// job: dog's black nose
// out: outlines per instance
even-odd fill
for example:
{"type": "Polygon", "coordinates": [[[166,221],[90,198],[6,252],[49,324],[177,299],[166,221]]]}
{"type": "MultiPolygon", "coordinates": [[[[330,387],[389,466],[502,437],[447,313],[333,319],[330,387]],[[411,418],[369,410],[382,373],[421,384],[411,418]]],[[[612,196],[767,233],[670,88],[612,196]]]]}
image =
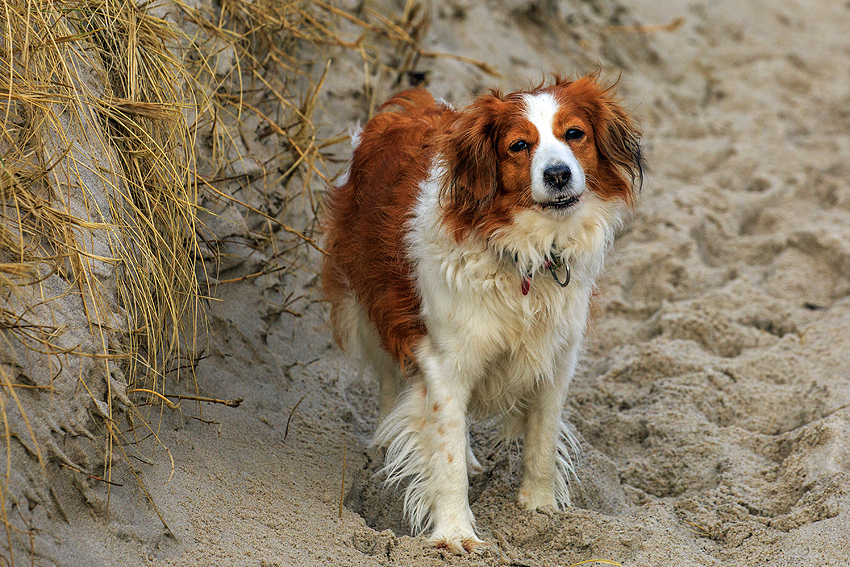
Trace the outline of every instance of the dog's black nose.
{"type": "Polygon", "coordinates": [[[560,163],[546,168],[543,173],[543,179],[545,184],[559,191],[565,190],[571,178],[571,170],[566,164],[560,163]]]}

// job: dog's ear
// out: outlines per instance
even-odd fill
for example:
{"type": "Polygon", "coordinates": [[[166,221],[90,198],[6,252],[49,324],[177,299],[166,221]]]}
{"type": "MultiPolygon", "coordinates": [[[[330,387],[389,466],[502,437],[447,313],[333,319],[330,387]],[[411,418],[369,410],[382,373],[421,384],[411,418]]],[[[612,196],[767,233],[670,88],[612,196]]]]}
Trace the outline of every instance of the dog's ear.
{"type": "Polygon", "coordinates": [[[605,108],[604,114],[606,118],[597,138],[597,148],[600,158],[600,164],[616,171],[621,182],[628,182],[628,194],[625,200],[630,203],[635,193],[640,190],[643,180],[643,168],[644,164],[640,139],[640,131],[635,125],[631,117],[618,101],[612,99],[607,92],[600,102],[605,108]]]}
{"type": "Polygon", "coordinates": [[[635,195],[642,187],[644,162],[641,151],[640,131],[630,114],[614,96],[616,84],[606,87],[599,84],[597,75],[589,75],[570,83],[565,81],[556,85],[569,91],[569,97],[579,105],[585,112],[592,125],[599,160],[598,169],[595,173],[597,184],[593,189],[603,196],[618,197],[631,205],[635,195]]]}
{"type": "Polygon", "coordinates": [[[499,174],[497,148],[498,138],[498,122],[505,103],[494,93],[479,96],[471,105],[460,111],[450,129],[440,140],[439,149],[445,162],[446,172],[443,182],[443,193],[449,197],[449,205],[459,213],[477,215],[482,209],[488,206],[496,195],[499,187],[499,174]]]}

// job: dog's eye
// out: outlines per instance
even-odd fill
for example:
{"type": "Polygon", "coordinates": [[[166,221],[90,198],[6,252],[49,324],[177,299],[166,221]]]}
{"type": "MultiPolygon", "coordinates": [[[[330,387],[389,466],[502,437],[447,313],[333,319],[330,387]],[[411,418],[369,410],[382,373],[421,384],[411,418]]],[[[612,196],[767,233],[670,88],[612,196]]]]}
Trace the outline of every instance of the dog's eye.
{"type": "Polygon", "coordinates": [[[530,147],[529,143],[523,140],[518,140],[510,143],[509,150],[512,152],[519,152],[527,149],[530,147]]]}
{"type": "Polygon", "coordinates": [[[567,130],[564,136],[566,140],[576,140],[582,138],[585,134],[583,131],[576,128],[571,128],[567,130]]]}

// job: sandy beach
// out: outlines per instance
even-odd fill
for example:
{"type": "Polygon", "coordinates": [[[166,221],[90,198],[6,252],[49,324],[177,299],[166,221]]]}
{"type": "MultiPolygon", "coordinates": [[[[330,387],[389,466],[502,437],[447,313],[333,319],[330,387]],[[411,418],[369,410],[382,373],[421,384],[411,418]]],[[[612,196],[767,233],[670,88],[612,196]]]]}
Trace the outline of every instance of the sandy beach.
{"type": "MultiPolygon", "coordinates": [[[[642,125],[647,174],[635,214],[617,241],[599,286],[594,322],[565,412],[582,447],[573,508],[528,512],[517,506],[518,451],[498,442],[498,423],[477,423],[472,440],[485,471],[472,479],[470,495],[480,535],[494,546],[482,555],[454,557],[411,535],[403,521],[397,492],[385,489],[377,473],[383,453],[369,445],[377,420],[377,384],[334,345],[318,281],[319,253],[303,252],[299,269],[220,285],[208,305],[209,340],[196,372],[200,395],[223,400],[245,399],[239,408],[182,401],[179,411],[165,410],[155,424],[158,438],[142,442],[136,466],[161,519],[124,463],[115,465],[122,487],[93,482],[54,489],[61,513],[35,516],[36,565],[89,566],[389,566],[464,565],[565,566],[597,558],[627,567],[700,566],[838,567],[850,565],[850,35],[850,4],[828,0],[774,2],[767,0],[607,0],[547,2],[481,1],[429,3],[431,23],[420,44],[428,51],[452,53],[489,64],[503,76],[496,79],[468,62],[444,57],[421,58],[414,74],[435,94],[459,106],[490,86],[512,90],[536,83],[554,69],[580,74],[599,69],[642,125]]],[[[328,137],[368,119],[362,60],[349,50],[338,50],[322,89],[315,121],[328,137]]],[[[247,256],[219,277],[235,279],[262,266],[263,257],[247,256]]],[[[367,86],[379,101],[409,85],[385,80],[367,86]]],[[[383,0],[369,4],[393,14],[405,6],[383,0]]],[[[19,551],[16,564],[30,565],[30,555],[19,551]]]]}

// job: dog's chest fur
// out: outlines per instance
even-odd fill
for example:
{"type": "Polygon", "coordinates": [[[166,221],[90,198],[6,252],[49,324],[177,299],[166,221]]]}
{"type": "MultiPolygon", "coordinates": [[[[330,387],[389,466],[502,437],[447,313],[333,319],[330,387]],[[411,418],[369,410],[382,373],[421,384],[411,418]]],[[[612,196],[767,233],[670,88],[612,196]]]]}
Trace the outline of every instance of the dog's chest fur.
{"type": "Polygon", "coordinates": [[[471,411],[488,416],[503,414],[522,404],[523,397],[536,388],[539,381],[560,378],[576,361],[564,358],[581,339],[586,327],[591,293],[618,221],[619,209],[591,198],[582,211],[566,221],[549,222],[532,213],[519,213],[517,223],[502,228],[486,242],[472,234],[458,243],[442,223],[439,180],[442,173],[438,156],[427,180],[420,186],[407,237],[407,249],[421,301],[421,313],[433,348],[456,352],[458,356],[481,361],[484,370],[472,388],[471,411]],[[569,263],[572,273],[571,283],[563,289],[543,267],[547,254],[555,251],[569,263]],[[531,288],[526,296],[520,291],[523,274],[532,275],[531,288]]]}

